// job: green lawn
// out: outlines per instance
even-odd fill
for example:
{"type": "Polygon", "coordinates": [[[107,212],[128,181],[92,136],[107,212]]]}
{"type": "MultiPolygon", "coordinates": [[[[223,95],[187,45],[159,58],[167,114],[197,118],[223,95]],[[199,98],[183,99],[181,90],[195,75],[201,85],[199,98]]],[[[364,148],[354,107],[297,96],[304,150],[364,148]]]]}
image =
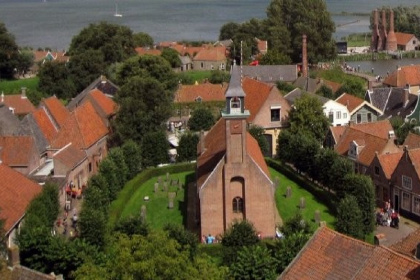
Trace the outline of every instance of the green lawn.
{"type": "MultiPolygon", "coordinates": [[[[185,188],[186,184],[194,178],[194,172],[184,172],[170,175],[170,179],[178,179],[183,185],[183,190],[177,190],[177,186],[170,186],[168,191],[176,192],[176,197],[174,200],[174,209],[168,209],[168,193],[163,190],[163,185],[155,194],[154,189],[154,184],[158,181],[158,177],[155,177],[147,181],[143,184],[139,186],[127,203],[121,215],[122,218],[140,213],[142,205],[146,205],[146,213],[147,221],[153,229],[160,229],[168,222],[180,224],[185,224],[186,214],[186,207],[187,209],[185,194],[186,196],[185,188]],[[144,201],[144,196],[148,196],[151,199],[148,201],[144,201]]],[[[130,187],[129,184],[135,184],[137,180],[132,180],[124,187],[130,187]]],[[[162,183],[167,176],[162,175],[162,183]]]]}
{"type": "Polygon", "coordinates": [[[276,204],[279,211],[281,217],[283,221],[287,220],[295,215],[299,210],[300,198],[304,197],[306,201],[306,206],[301,212],[305,220],[310,221],[314,229],[316,229],[318,225],[315,225],[314,216],[315,211],[319,210],[321,214],[321,220],[327,222],[327,224],[330,228],[334,228],[335,221],[335,217],[331,214],[327,206],[317,199],[314,195],[285,176],[274,169],[270,168],[271,177],[274,181],[277,176],[280,180],[280,185],[277,189],[275,194],[276,204]],[[288,186],[290,186],[292,190],[292,194],[290,198],[286,198],[286,191],[288,186]]]}
{"type": "Polygon", "coordinates": [[[211,74],[211,72],[210,70],[206,71],[199,71],[195,70],[197,71],[189,71],[183,72],[183,74],[192,78],[192,80],[199,82],[199,83],[204,81],[204,80],[209,78],[211,74]]]}
{"type": "Polygon", "coordinates": [[[4,94],[15,94],[20,93],[22,87],[26,87],[28,92],[29,91],[36,91],[39,82],[39,78],[38,77],[34,77],[34,78],[25,79],[13,80],[0,80],[0,92],[4,92],[4,94]]]}

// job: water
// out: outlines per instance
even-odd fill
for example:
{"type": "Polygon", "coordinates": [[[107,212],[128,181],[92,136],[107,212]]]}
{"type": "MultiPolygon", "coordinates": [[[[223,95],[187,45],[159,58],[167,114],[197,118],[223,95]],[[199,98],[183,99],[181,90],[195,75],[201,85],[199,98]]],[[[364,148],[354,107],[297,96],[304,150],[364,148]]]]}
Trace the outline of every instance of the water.
{"type": "MultiPolygon", "coordinates": [[[[171,40],[217,40],[221,26],[230,21],[241,23],[252,18],[266,18],[266,9],[271,0],[203,0],[199,1],[189,0],[0,0],[0,20],[5,23],[8,30],[15,35],[18,46],[49,47],[56,49],[67,49],[73,36],[78,34],[81,29],[92,23],[103,21],[125,25],[129,27],[135,32],[145,32],[151,35],[156,42],[171,40]],[[124,17],[114,17],[115,3],[118,3],[118,10],[124,17]]],[[[337,16],[343,11],[350,13],[371,13],[372,9],[384,6],[411,5],[419,4],[417,0],[326,0],[328,10],[333,14],[333,20],[338,24],[346,23],[358,20],[360,22],[339,27],[334,35],[337,40],[351,33],[362,32],[369,32],[369,16],[337,16]]]]}
{"type": "MultiPolygon", "coordinates": [[[[416,65],[420,64],[420,58],[412,58],[408,59],[403,59],[399,60],[393,59],[387,60],[367,61],[363,61],[347,62],[348,65],[356,69],[359,67],[361,72],[367,72],[372,73],[372,67],[373,69],[373,75],[379,75],[384,77],[388,74],[394,72],[398,67],[408,65],[416,65]]],[[[417,55],[420,56],[420,51],[417,55]]]]}

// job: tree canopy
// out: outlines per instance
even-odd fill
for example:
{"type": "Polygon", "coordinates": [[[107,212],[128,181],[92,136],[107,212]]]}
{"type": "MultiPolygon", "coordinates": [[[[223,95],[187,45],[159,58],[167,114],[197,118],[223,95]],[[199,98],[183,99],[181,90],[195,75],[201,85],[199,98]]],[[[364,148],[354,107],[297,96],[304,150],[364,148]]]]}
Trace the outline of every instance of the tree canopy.
{"type": "Polygon", "coordinates": [[[207,131],[208,130],[213,126],[215,122],[214,117],[212,113],[208,108],[204,107],[201,107],[194,110],[188,123],[190,129],[194,131],[198,131],[203,130],[207,131]]]}
{"type": "Polygon", "coordinates": [[[152,47],[154,43],[153,39],[149,34],[142,32],[138,32],[140,33],[136,33],[133,35],[134,45],[136,47],[152,47]]]}
{"type": "Polygon", "coordinates": [[[0,22],[0,79],[9,79],[13,77],[15,67],[17,66],[18,62],[19,53],[18,52],[18,45],[16,44],[14,36],[10,33],[8,31],[4,23],[0,22]]]}

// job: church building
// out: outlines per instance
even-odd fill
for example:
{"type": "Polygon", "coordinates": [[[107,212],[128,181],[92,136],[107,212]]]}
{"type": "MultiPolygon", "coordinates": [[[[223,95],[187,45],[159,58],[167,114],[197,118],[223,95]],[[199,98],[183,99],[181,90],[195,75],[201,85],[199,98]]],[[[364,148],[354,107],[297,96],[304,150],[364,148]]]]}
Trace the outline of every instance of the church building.
{"type": "Polygon", "coordinates": [[[275,203],[274,195],[275,189],[262,153],[256,140],[248,133],[246,120],[250,114],[245,105],[245,93],[242,88],[241,81],[241,76],[238,69],[234,67],[230,83],[226,93],[226,107],[219,120],[206,135],[202,137],[198,145],[197,176],[197,216],[201,235],[211,235],[216,236],[225,232],[234,222],[246,219],[251,222],[263,237],[274,237],[276,224],[280,219],[275,203]]]}

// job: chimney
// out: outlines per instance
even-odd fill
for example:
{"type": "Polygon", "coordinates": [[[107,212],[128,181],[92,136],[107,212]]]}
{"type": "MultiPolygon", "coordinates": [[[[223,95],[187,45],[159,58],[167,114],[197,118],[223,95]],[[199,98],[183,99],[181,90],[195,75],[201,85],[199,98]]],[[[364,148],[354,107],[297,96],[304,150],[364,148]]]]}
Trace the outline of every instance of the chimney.
{"type": "Polygon", "coordinates": [[[381,50],[385,50],[386,49],[387,37],[387,29],[386,14],[386,10],[382,10],[382,24],[380,32],[380,37],[381,35],[382,41],[381,50]]]}
{"type": "Polygon", "coordinates": [[[371,51],[377,51],[378,43],[378,24],[379,26],[378,19],[378,11],[376,10],[374,10],[373,13],[374,22],[372,30],[371,41],[371,51]]]}
{"type": "Polygon", "coordinates": [[[22,87],[21,90],[21,97],[22,99],[26,99],[27,98],[26,95],[26,87],[22,87]]]}
{"type": "Polygon", "coordinates": [[[372,91],[373,89],[373,81],[372,80],[368,80],[368,90],[372,91]]]}
{"type": "Polygon", "coordinates": [[[390,27],[387,39],[386,46],[386,50],[391,51],[396,51],[397,49],[397,41],[396,36],[394,30],[394,13],[392,9],[390,11],[390,27]]]}
{"type": "Polygon", "coordinates": [[[394,139],[395,138],[395,134],[393,130],[390,130],[388,133],[388,139],[394,139]]]}
{"type": "Polygon", "coordinates": [[[304,33],[304,35],[302,35],[302,71],[303,77],[307,78],[308,76],[308,69],[307,52],[307,37],[304,33]]]}

